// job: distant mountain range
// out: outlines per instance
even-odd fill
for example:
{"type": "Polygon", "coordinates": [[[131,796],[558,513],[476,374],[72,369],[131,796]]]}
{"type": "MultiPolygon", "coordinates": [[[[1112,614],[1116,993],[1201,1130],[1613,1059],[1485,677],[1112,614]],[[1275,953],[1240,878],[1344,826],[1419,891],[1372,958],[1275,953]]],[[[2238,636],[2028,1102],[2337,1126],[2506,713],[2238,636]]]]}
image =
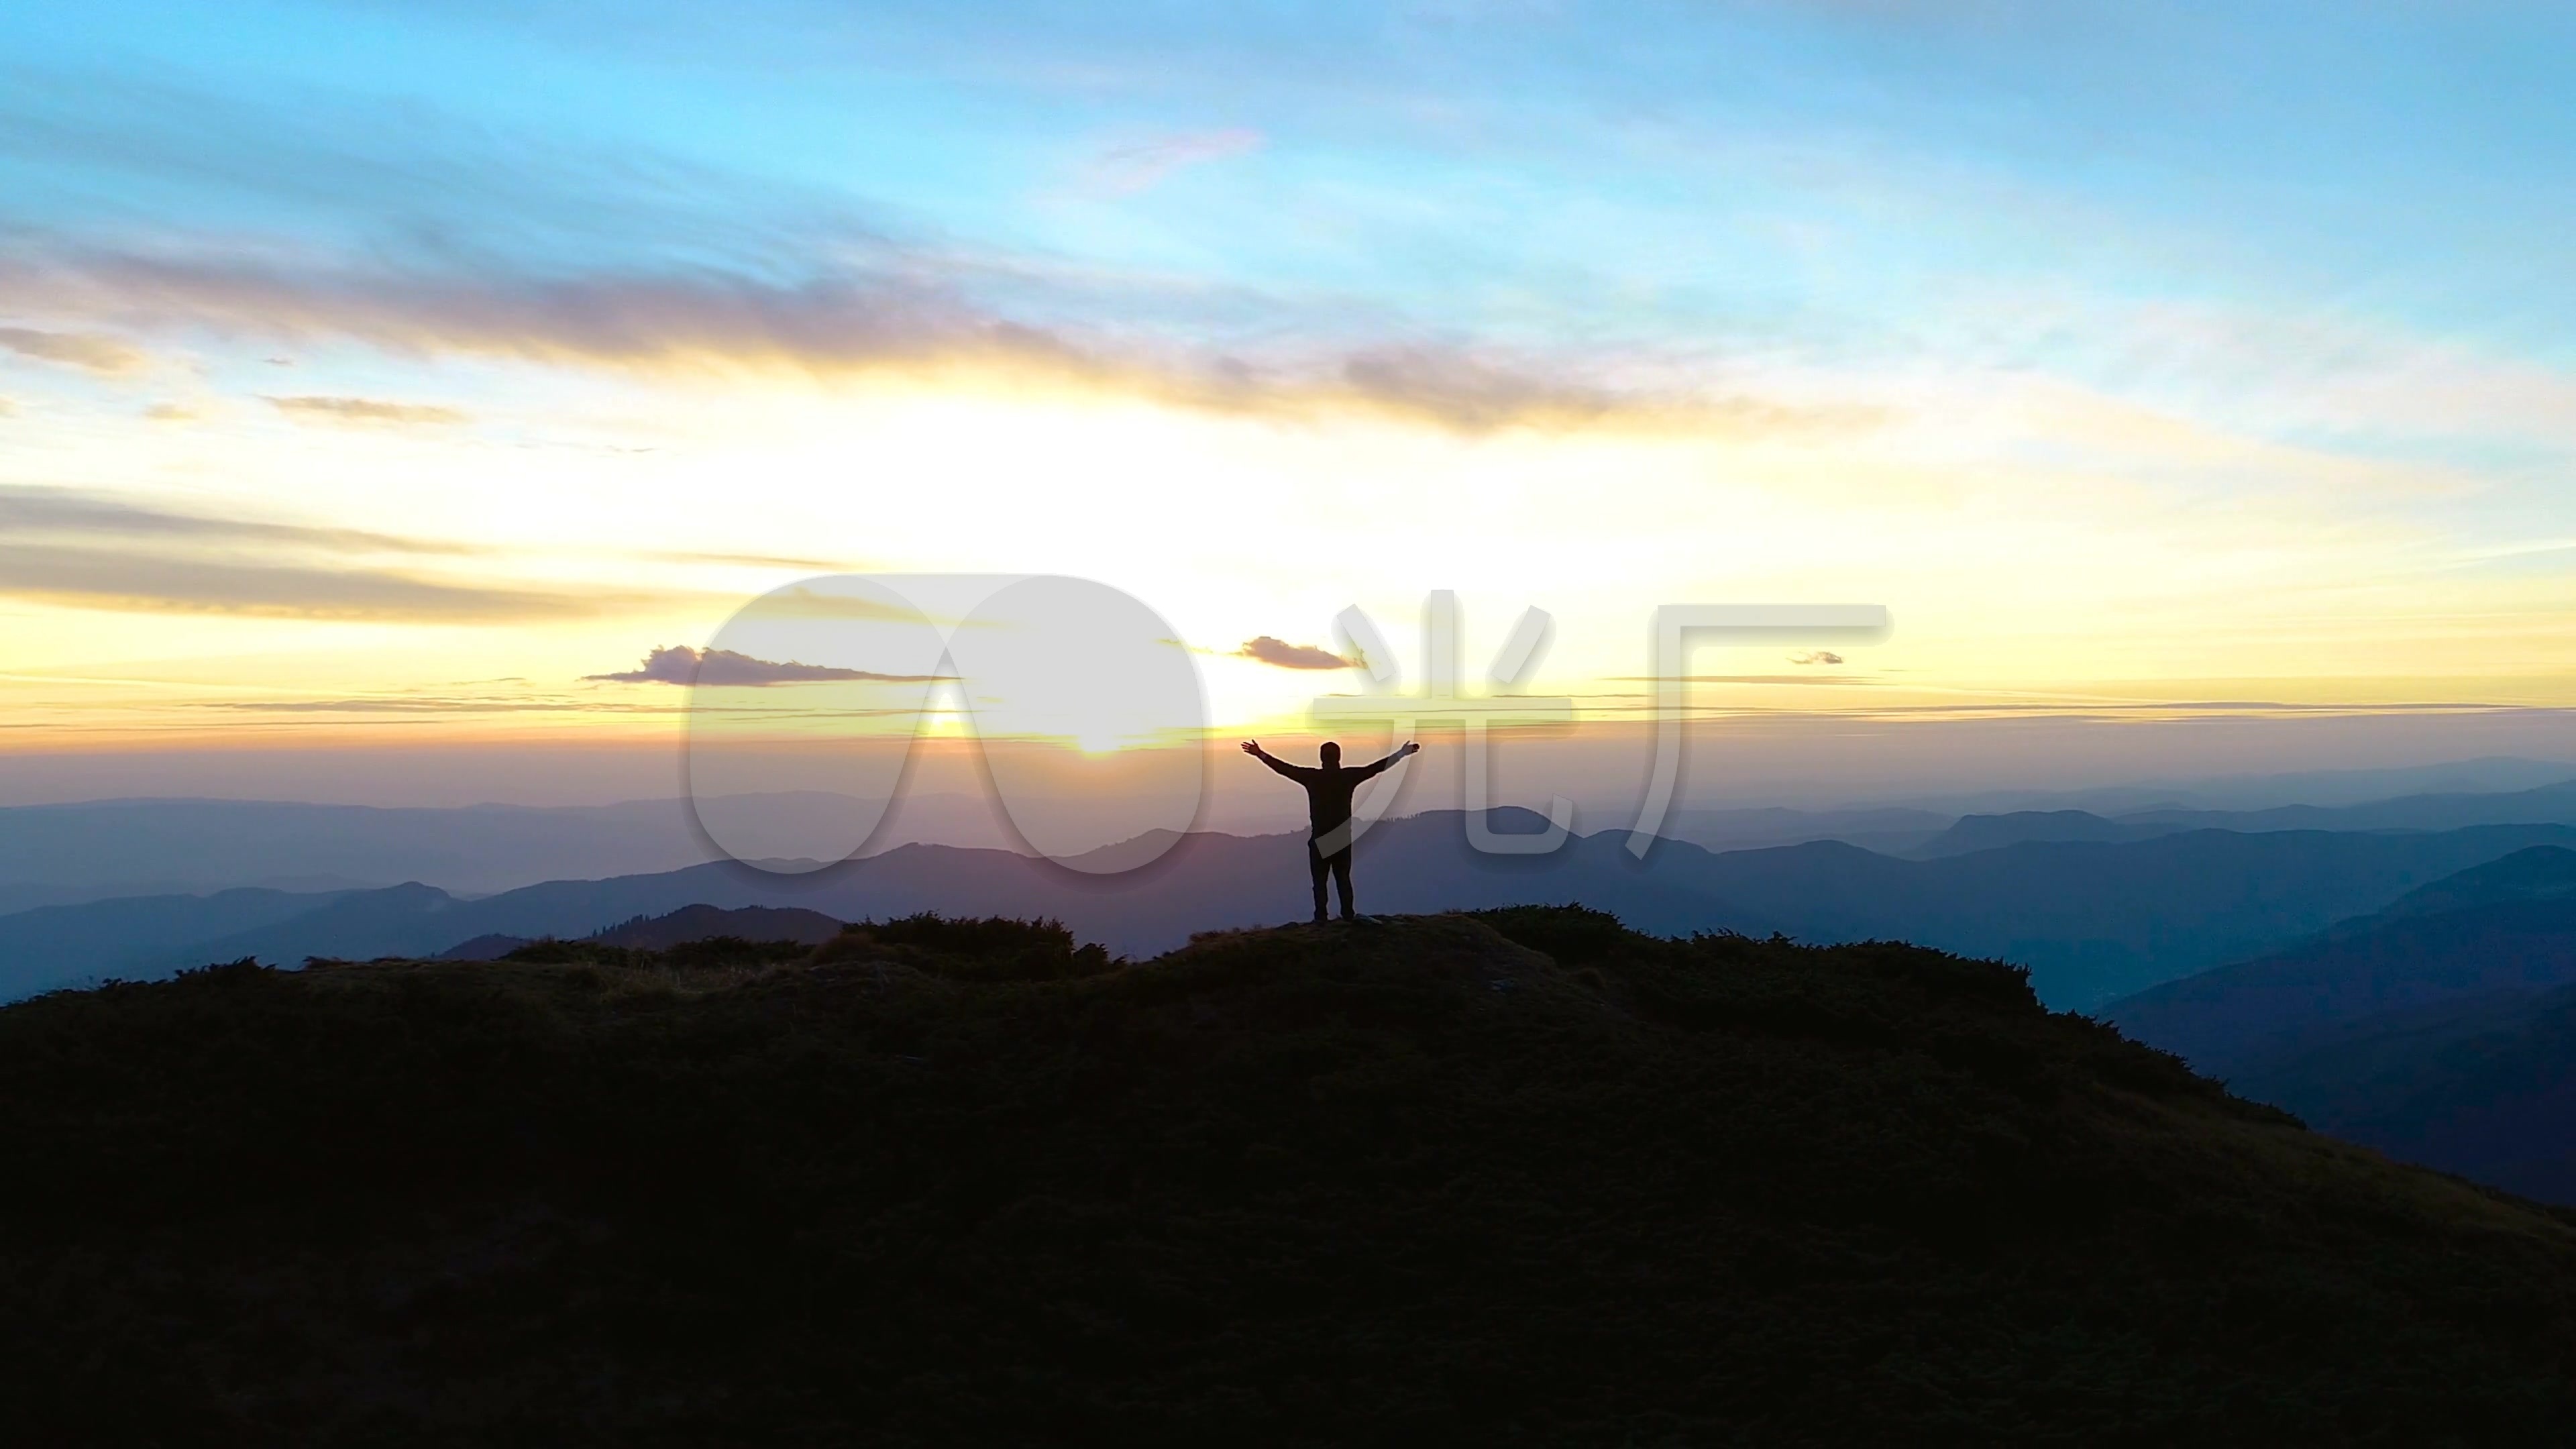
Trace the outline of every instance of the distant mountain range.
{"type": "Polygon", "coordinates": [[[2420,770],[2336,773],[2283,778],[2323,790],[2351,789],[2368,780],[2438,784],[2449,787],[2337,805],[2296,804],[2253,808],[2221,808],[2183,803],[2171,792],[2138,788],[2070,793],[2062,797],[2023,791],[2032,808],[1934,808],[1918,805],[1816,810],[1776,808],[1694,809],[1675,812],[1663,833],[1714,850],[1738,850],[1833,839],[1888,854],[1920,858],[1965,853],[2030,841],[2132,841],[2199,828],[2261,833],[2288,830],[2447,830],[2485,824],[2576,823],[2576,783],[2563,763],[2497,760],[2420,770]]]}
{"type": "MultiPolygon", "coordinates": [[[[2041,998],[2060,1008],[2090,1009],[2118,995],[2285,946],[2447,876],[2536,844],[2576,846],[2576,830],[2562,825],[2485,826],[2444,832],[2188,831],[2129,841],[2029,841],[1933,859],[1903,859],[1832,841],[1723,853],[1665,840],[1641,864],[1628,853],[1625,831],[1579,836],[1550,857],[1495,857],[1470,851],[1455,811],[1384,822],[1360,844],[1361,908],[1405,912],[1581,900],[1659,934],[1725,930],[1814,941],[1906,940],[2029,966],[2041,998]]],[[[1039,913],[1128,955],[1165,950],[1204,930],[1295,919],[1307,910],[1303,841],[1298,836],[1190,835],[1154,864],[1126,875],[1094,876],[1002,851],[916,845],[801,875],[775,875],[730,861],[598,880],[556,880],[471,900],[425,884],[300,896],[255,892],[53,907],[0,918],[0,999],[108,976],[147,976],[243,956],[289,965],[309,957],[435,956],[477,936],[572,938],[688,905],[802,907],[845,921],[935,909],[950,914],[1039,913]]],[[[1495,811],[1495,829],[1536,829],[1529,811],[1495,811]]]]}
{"type": "Polygon", "coordinates": [[[2158,985],[2110,1005],[2104,1014],[2134,1036],[2184,1056],[2200,1069],[2231,1078],[2332,1041],[2356,1023],[2388,1013],[2545,991],[2576,979],[2576,850],[2545,845],[2519,850],[2407,892],[2377,912],[2349,919],[2285,950],[2158,985]]]}
{"type": "Polygon", "coordinates": [[[2240,776],[2179,778],[2105,787],[1998,789],[1887,800],[1880,803],[1958,815],[2076,809],[2113,816],[2163,809],[2255,812],[2289,805],[2350,806],[2420,795],[2518,792],[2576,778],[2576,762],[2491,756],[2421,765],[2343,768],[2240,776]]]}
{"type": "Polygon", "coordinates": [[[2409,1161],[2446,1170],[2538,1199],[2576,1206],[2576,984],[2540,992],[2510,991],[2456,998],[2368,1017],[2307,1052],[2259,1063],[2235,1088],[2241,1094],[2290,1108],[2317,1128],[2409,1161]]]}
{"type": "Polygon", "coordinates": [[[2219,829],[2242,833],[2294,831],[2439,831],[2498,824],[2576,824],[2576,781],[2564,781],[2537,788],[2507,792],[2422,794],[2348,806],[2326,807],[2300,805],[2250,811],[2161,808],[2108,816],[2075,809],[1965,815],[1938,832],[1910,843],[1890,839],[1892,852],[1923,857],[1965,853],[2029,841],[2133,841],[2198,829],[2219,829]]]}
{"type": "MultiPolygon", "coordinates": [[[[1919,858],[1947,856],[2034,842],[2125,842],[2178,833],[2185,827],[2140,823],[2125,819],[2113,819],[2081,810],[2059,810],[1965,815],[1936,834],[1898,852],[1919,858]]],[[[2208,828],[2229,828],[2218,824],[2208,828]]]]}
{"type": "MultiPolygon", "coordinates": [[[[312,894],[422,882],[460,896],[488,895],[550,880],[603,878],[677,870],[718,858],[677,798],[574,807],[385,808],[272,801],[137,799],[0,807],[0,913],[88,901],[253,888],[312,894]]],[[[2206,827],[2248,833],[2292,829],[2455,829],[2484,824],[2576,824],[2576,764],[2498,758],[2433,766],[2067,792],[1987,792],[1944,801],[1812,809],[1682,807],[1666,821],[1665,836],[1720,853],[1837,840],[1882,854],[1931,858],[2033,841],[2125,842],[2206,827]],[[2281,806],[2284,795],[2312,803],[2281,806]]],[[[908,793],[882,829],[877,852],[913,843],[1019,851],[990,802],[975,794],[908,793]]],[[[837,839],[850,802],[831,794],[805,793],[743,798],[786,838],[837,839]]],[[[1238,835],[1276,827],[1224,825],[1238,835]]]]}
{"type": "Polygon", "coordinates": [[[2479,824],[2576,821],[2576,781],[2561,781],[2534,788],[2507,792],[2418,794],[2362,804],[2334,807],[2292,805],[2256,811],[2164,809],[2136,812],[2120,817],[2124,824],[2181,829],[2220,828],[2247,831],[2302,829],[2357,830],[2446,830],[2479,824]]]}
{"type": "Polygon", "coordinates": [[[2576,897],[2576,852],[2553,846],[2534,846],[2469,869],[2406,894],[2374,916],[2345,924],[2340,930],[2355,931],[2410,917],[2434,915],[2458,910],[2528,901],[2561,900],[2576,897]]]}
{"type": "MultiPolygon", "coordinates": [[[[686,801],[666,799],[577,807],[382,808],[293,802],[144,799],[0,808],[0,912],[110,898],[264,888],[313,893],[421,881],[461,895],[487,894],[549,879],[662,872],[705,862],[719,854],[695,832],[686,801]]],[[[907,798],[901,822],[911,839],[996,847],[1009,845],[986,802],[958,794],[907,798]]],[[[753,797],[764,821],[833,838],[850,807],[844,797],[811,792],[753,797]]]]}
{"type": "Polygon", "coordinates": [[[2536,846],[2411,891],[2377,913],[2342,923],[2292,949],[2162,985],[2112,1005],[2106,1014],[2130,1036],[2177,1053],[2247,1096],[2288,1108],[2322,1128],[2406,1158],[2561,1202],[2576,1202],[2576,850],[2536,846]]]}

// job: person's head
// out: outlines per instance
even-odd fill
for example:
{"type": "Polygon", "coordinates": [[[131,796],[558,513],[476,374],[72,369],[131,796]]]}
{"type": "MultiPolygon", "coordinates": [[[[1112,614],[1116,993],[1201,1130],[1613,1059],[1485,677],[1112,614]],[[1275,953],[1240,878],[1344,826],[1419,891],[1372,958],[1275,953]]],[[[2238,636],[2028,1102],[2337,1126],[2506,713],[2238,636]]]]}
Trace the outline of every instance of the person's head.
{"type": "Polygon", "coordinates": [[[1341,750],[1337,742],[1327,741],[1320,746],[1319,753],[1322,765],[1327,768],[1334,768],[1340,766],[1341,750]]]}

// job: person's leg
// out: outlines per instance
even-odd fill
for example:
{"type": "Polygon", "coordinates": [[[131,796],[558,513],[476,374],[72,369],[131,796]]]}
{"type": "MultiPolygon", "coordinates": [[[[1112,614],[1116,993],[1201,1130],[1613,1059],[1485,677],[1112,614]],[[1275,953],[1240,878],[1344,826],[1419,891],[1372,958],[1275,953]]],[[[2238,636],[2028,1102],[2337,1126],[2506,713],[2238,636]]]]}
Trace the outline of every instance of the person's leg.
{"type": "MultiPolygon", "coordinates": [[[[1327,862],[1310,839],[1308,850],[1313,901],[1313,919],[1320,922],[1327,919],[1327,890],[1326,886],[1327,862]]],[[[1347,887],[1344,897],[1347,901],[1347,887]]]]}
{"type": "MultiPolygon", "coordinates": [[[[1331,866],[1339,896],[1342,915],[1346,920],[1356,915],[1353,902],[1352,863],[1352,850],[1348,846],[1331,857],[1331,866]]],[[[1320,910],[1321,887],[1319,883],[1318,892],[1320,910]]]]}

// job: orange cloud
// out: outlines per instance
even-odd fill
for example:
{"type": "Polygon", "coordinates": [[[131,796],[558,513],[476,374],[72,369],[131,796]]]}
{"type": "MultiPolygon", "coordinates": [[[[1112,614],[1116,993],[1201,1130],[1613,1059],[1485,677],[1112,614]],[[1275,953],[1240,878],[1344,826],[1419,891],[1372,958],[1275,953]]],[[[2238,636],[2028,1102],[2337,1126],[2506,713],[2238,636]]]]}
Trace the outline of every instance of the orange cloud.
{"type": "Polygon", "coordinates": [[[468,415],[460,410],[441,406],[406,404],[363,398],[323,396],[270,396],[265,399],[282,413],[294,418],[349,422],[441,426],[468,422],[468,415]]]}
{"type": "Polygon", "coordinates": [[[110,375],[139,371],[149,359],[145,353],[115,339],[91,334],[48,332],[16,327],[0,327],[0,347],[24,356],[110,375]]]}

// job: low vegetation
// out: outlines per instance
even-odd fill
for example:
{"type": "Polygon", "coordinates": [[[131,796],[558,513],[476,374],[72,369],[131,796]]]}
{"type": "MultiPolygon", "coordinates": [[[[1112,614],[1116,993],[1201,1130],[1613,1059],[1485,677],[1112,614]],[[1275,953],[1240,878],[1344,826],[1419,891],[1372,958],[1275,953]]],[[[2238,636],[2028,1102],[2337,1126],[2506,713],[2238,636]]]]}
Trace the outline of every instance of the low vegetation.
{"type": "Polygon", "coordinates": [[[2044,1012],[2018,970],[1896,944],[1817,948],[1731,936],[1657,940],[1575,907],[1211,934],[1152,962],[1117,962],[1050,923],[918,919],[861,926],[816,948],[716,940],[661,952],[542,942],[500,962],[220,965],[168,982],[44,996],[0,1015],[0,1418],[23,1443],[248,1444],[1116,1443],[1147,1444],[2556,1443],[2576,1402],[2576,1219],[2340,1145],[2084,1018],[2044,1012]]]}

